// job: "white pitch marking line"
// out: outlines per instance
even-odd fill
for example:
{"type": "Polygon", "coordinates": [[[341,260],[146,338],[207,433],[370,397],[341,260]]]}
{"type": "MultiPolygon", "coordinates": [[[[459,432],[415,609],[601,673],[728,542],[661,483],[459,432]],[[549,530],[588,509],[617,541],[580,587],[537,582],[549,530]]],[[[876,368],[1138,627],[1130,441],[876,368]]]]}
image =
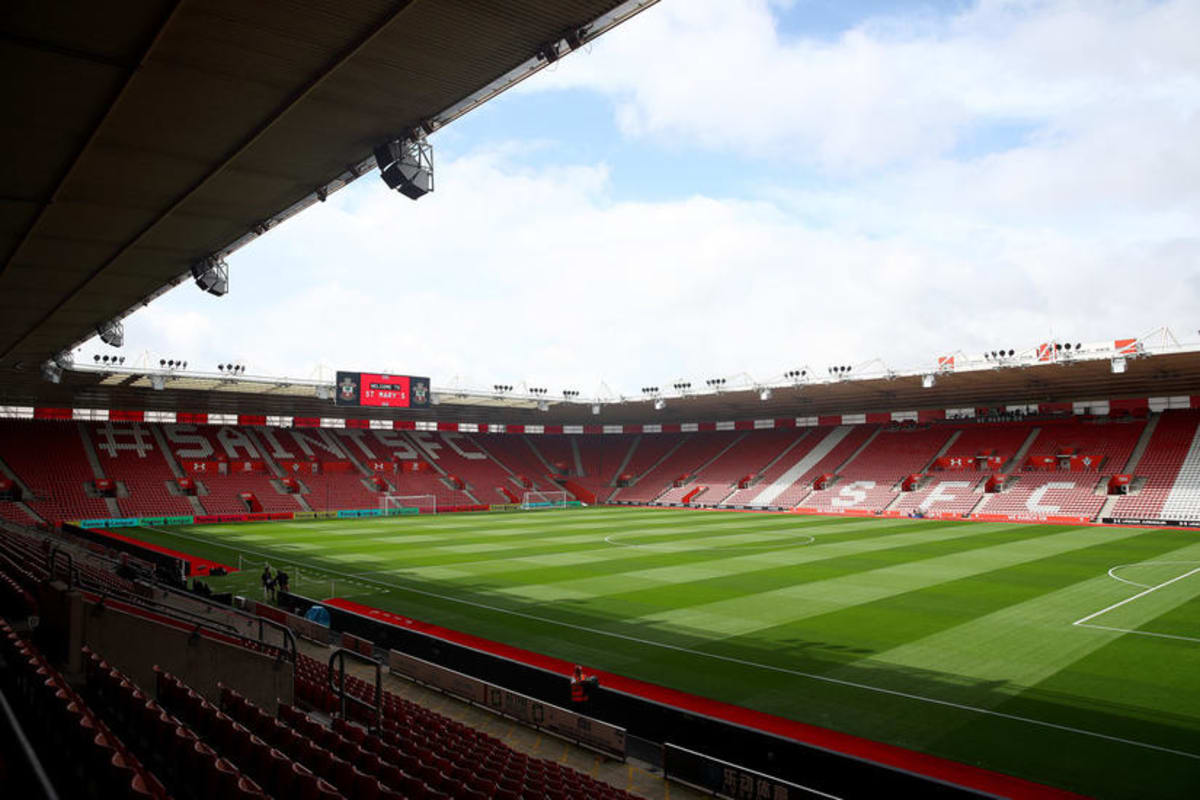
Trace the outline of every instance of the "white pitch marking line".
{"type": "Polygon", "coordinates": [[[1123,633],[1195,642],[1200,643],[1200,638],[1154,632],[1100,625],[1089,623],[1074,623],[1080,627],[1118,632],[1123,633]]]}
{"type": "Polygon", "coordinates": [[[1082,625],[1097,617],[1147,595],[1199,572],[1200,572],[1200,566],[1195,569],[1159,584],[1148,588],[1141,592],[1082,618],[1071,624],[1075,625],[1082,625]]]}
{"type": "Polygon", "coordinates": [[[1200,563],[1196,561],[1146,561],[1117,565],[1108,569],[1108,576],[1118,581],[1142,588],[1154,588],[1150,585],[1144,584],[1129,580],[1121,577],[1114,572],[1129,567],[1153,565],[1183,565],[1196,564],[1200,563]]]}
{"type": "MultiPolygon", "coordinates": [[[[992,717],[1001,718],[1179,756],[1200,761],[1199,754],[1056,723],[909,693],[792,669],[760,663],[633,636],[575,624],[421,589],[369,578],[368,582],[381,586],[540,622],[590,633],[759,669],[918,701],[992,717]]],[[[211,546],[213,541],[179,532],[153,529],[211,546]]],[[[270,558],[269,554],[249,549],[237,548],[253,554],[270,558]]],[[[324,567],[326,572],[345,577],[349,574],[324,567]]],[[[309,564],[314,570],[323,568],[309,564]]]]}

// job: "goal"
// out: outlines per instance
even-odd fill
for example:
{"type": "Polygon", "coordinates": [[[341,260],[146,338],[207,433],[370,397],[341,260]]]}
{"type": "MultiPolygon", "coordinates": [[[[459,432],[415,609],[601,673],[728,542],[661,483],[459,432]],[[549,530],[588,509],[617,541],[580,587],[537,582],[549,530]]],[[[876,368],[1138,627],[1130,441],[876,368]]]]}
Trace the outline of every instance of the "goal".
{"type": "Polygon", "coordinates": [[[382,494],[380,498],[380,508],[382,513],[388,516],[408,513],[437,514],[437,497],[432,494],[406,496],[402,495],[382,494]]]}
{"type": "Polygon", "coordinates": [[[521,507],[525,510],[532,510],[562,508],[566,508],[568,495],[566,491],[540,491],[535,490],[524,492],[521,507]]]}

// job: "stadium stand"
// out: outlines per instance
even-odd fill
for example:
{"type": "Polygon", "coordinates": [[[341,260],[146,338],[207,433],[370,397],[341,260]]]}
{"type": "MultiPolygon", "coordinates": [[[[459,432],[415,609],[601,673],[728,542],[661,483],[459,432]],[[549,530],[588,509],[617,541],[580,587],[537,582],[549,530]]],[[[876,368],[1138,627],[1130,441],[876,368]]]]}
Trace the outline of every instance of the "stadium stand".
{"type": "MultiPolygon", "coordinates": [[[[708,432],[685,435],[677,441],[679,445],[668,450],[666,455],[658,460],[648,469],[640,474],[635,484],[620,491],[616,497],[624,502],[648,503],[659,497],[677,481],[700,470],[746,434],[732,432],[708,432]]],[[[665,438],[663,434],[656,434],[651,437],[643,436],[643,442],[654,436],[665,438]]]]}
{"type": "Polygon", "coordinates": [[[1168,517],[1182,519],[1200,519],[1200,510],[1195,503],[1189,503],[1187,499],[1195,499],[1200,490],[1200,474],[1196,473],[1197,441],[1200,436],[1200,414],[1189,411],[1166,411],[1158,418],[1147,448],[1134,470],[1135,478],[1134,493],[1117,499],[1112,510],[1112,516],[1120,518],[1162,519],[1168,517]],[[1169,508],[1168,501],[1173,501],[1169,508]]]}
{"type": "Polygon", "coordinates": [[[1122,472],[1138,451],[1130,495],[1113,499],[1105,516],[1199,519],[1200,451],[1196,411],[1171,411],[1149,417],[1047,418],[1005,422],[959,421],[881,426],[874,424],[687,433],[540,435],[349,429],[289,429],[220,425],[0,420],[0,462],[31,495],[18,502],[0,499],[0,518],[20,523],[94,518],[378,508],[381,494],[434,495],[443,508],[519,502],[524,491],[574,488],[591,502],[690,504],[701,506],[766,506],[832,512],[1013,515],[1017,519],[1048,515],[1095,516],[1105,507],[1107,478],[1122,472]],[[1003,492],[987,496],[983,484],[994,474],[1010,475],[1003,492]],[[195,478],[199,495],[189,499],[176,488],[178,477],[195,478]],[[94,483],[103,477],[114,481],[114,497],[99,497],[94,483]],[[814,490],[814,480],[829,475],[827,487],[814,490]],[[252,493],[258,507],[247,507],[244,492],[252,493]],[[297,492],[286,492],[284,480],[295,480],[297,492]],[[616,488],[623,475],[631,485],[616,488]],[[566,475],[553,474],[565,463],[566,475]]]}
{"type": "Polygon", "coordinates": [[[857,455],[840,469],[828,488],[813,491],[803,502],[804,507],[826,512],[853,510],[877,512],[885,510],[899,495],[899,484],[905,477],[923,470],[934,458],[955,431],[946,426],[935,426],[922,429],[902,428],[880,430],[857,455]]]}
{"type": "Polygon", "coordinates": [[[528,490],[557,490],[559,487],[553,479],[550,468],[542,460],[523,434],[467,434],[468,439],[474,444],[476,449],[489,455],[492,460],[502,466],[506,473],[497,485],[504,485],[518,493],[528,490]]]}
{"type": "Polygon", "coordinates": [[[679,502],[684,496],[697,489],[704,488],[691,502],[695,505],[712,506],[720,505],[737,489],[740,482],[752,480],[761,470],[791,447],[804,434],[794,429],[783,428],[750,433],[739,438],[735,444],[701,469],[697,470],[690,481],[683,486],[671,489],[660,498],[660,502],[679,502]]]}
{"type": "Polygon", "coordinates": [[[94,451],[106,476],[118,482],[127,493],[118,496],[117,503],[123,517],[189,515],[195,512],[185,496],[171,492],[169,487],[175,476],[156,442],[151,429],[139,423],[105,423],[100,425],[88,426],[94,451]]]}
{"type": "Polygon", "coordinates": [[[249,509],[240,495],[244,492],[252,492],[265,512],[279,512],[306,510],[292,495],[282,492],[278,477],[269,471],[274,463],[257,442],[253,430],[229,426],[163,425],[164,433],[173,453],[186,472],[189,464],[206,463],[204,471],[195,471],[195,477],[202,486],[200,501],[209,514],[244,513],[249,509]],[[226,471],[220,472],[223,463],[226,471]]]}
{"type": "Polygon", "coordinates": [[[826,431],[822,429],[816,432],[817,440],[810,449],[794,461],[793,456],[799,454],[789,453],[787,461],[792,461],[791,466],[750,501],[750,505],[772,505],[784,507],[796,507],[811,492],[814,480],[821,475],[833,473],[879,431],[878,426],[872,425],[857,426],[839,426],[826,431]]]}
{"type": "Polygon", "coordinates": [[[1025,472],[1013,476],[1010,488],[998,493],[986,494],[974,513],[1007,516],[1014,519],[1037,519],[1053,516],[1091,519],[1100,511],[1106,498],[1103,494],[1096,494],[1097,488],[1105,480],[1094,472],[1056,472],[1025,472]]]}
{"type": "Polygon", "coordinates": [[[97,477],[87,461],[77,424],[67,422],[2,419],[0,423],[0,457],[21,479],[33,494],[25,500],[31,508],[49,521],[113,516],[104,499],[88,493],[88,487],[97,477]],[[54,458],[47,458],[47,453],[54,453],[54,458]]]}

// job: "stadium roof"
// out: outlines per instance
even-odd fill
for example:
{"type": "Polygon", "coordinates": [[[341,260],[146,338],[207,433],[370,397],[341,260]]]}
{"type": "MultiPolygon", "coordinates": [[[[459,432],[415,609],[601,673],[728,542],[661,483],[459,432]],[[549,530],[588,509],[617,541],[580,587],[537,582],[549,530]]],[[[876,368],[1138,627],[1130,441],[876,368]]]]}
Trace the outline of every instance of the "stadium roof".
{"type": "Polygon", "coordinates": [[[975,366],[939,373],[933,386],[925,388],[922,374],[864,376],[859,378],[774,385],[766,401],[757,386],[662,396],[664,407],[656,410],[652,399],[624,398],[601,402],[601,414],[592,414],[593,398],[568,402],[548,396],[544,412],[538,408],[539,398],[433,388],[438,404],[426,410],[399,410],[335,407],[330,399],[334,384],[325,382],[126,368],[82,367],[66,371],[61,384],[41,383],[37,395],[5,400],[11,405],[256,414],[315,417],[338,416],[516,424],[602,424],[711,421],[947,408],[994,407],[1008,404],[1065,402],[1124,398],[1186,396],[1200,388],[1200,348],[1183,347],[1126,359],[1124,373],[1114,375],[1110,358],[1067,360],[1053,363],[981,368],[975,366]],[[160,376],[163,389],[155,389],[152,376],[160,376]]]}
{"type": "Polygon", "coordinates": [[[123,2],[8,0],[0,17],[0,62],[6,118],[0,136],[6,167],[0,175],[0,376],[5,394],[37,394],[40,362],[91,337],[98,325],[122,317],[188,277],[190,266],[206,257],[226,253],[364,172],[373,146],[415,127],[437,128],[541,67],[548,44],[554,57],[577,44],[579,28],[591,39],[656,0],[513,0],[488,4],[457,0],[131,0],[123,2]]]}

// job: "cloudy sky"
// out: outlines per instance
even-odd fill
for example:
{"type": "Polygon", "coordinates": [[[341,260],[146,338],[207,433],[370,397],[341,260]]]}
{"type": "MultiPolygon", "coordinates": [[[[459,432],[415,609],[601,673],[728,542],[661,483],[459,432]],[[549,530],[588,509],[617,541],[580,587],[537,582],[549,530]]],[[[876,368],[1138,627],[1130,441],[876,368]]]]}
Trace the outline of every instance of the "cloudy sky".
{"type": "Polygon", "coordinates": [[[193,367],[241,359],[252,373],[309,377],[320,367],[431,375],[436,386],[488,387],[497,382],[636,394],[640,386],[746,373],[766,381],[792,368],[882,360],[896,369],[929,367],[940,353],[1032,345],[1050,336],[1087,342],[1138,335],[1167,324],[1185,341],[1196,341],[1200,312],[1200,2],[1164,0],[663,0],[659,5],[435,135],[437,192],[413,203],[369,176],[230,257],[232,292],[218,300],[186,284],[126,321],[126,354],[187,358],[193,367]]]}

